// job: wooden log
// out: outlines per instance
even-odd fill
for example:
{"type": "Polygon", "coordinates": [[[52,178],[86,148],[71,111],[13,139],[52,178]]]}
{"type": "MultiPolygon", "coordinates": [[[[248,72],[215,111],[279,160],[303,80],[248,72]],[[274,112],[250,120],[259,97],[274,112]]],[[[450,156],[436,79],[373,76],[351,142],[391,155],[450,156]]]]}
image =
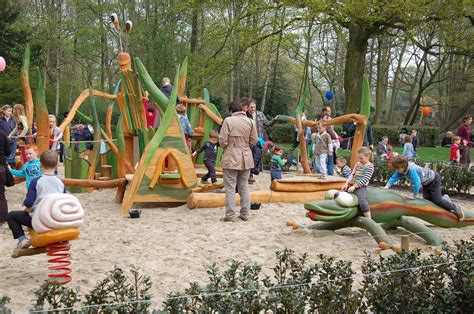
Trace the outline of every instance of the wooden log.
{"type": "Polygon", "coordinates": [[[98,179],[101,175],[101,173],[99,172],[95,172],[94,175],[94,180],[98,180],[98,179]]]}
{"type": "Polygon", "coordinates": [[[401,238],[401,250],[404,251],[409,252],[409,235],[402,235],[401,238]]]}
{"type": "Polygon", "coordinates": [[[104,176],[100,177],[97,179],[100,181],[110,181],[110,177],[104,176]]]}
{"type": "Polygon", "coordinates": [[[70,186],[84,188],[112,188],[123,187],[127,185],[127,180],[124,178],[115,179],[106,181],[94,180],[90,180],[74,179],[64,178],[62,180],[66,186],[70,186]]]}
{"type": "Polygon", "coordinates": [[[333,189],[340,190],[344,186],[345,182],[336,181],[318,182],[281,182],[277,180],[271,182],[271,191],[292,192],[308,192],[327,191],[333,189]]]}
{"type": "Polygon", "coordinates": [[[102,165],[101,168],[101,177],[107,177],[112,178],[112,166],[110,165],[102,165]]]}
{"type": "MultiPolygon", "coordinates": [[[[301,203],[319,200],[323,200],[326,191],[310,192],[288,192],[266,191],[258,191],[250,193],[251,202],[270,203],[301,203]]],[[[221,207],[225,206],[225,194],[221,193],[193,193],[188,195],[187,206],[191,209],[198,208],[221,207]]],[[[240,196],[236,193],[236,205],[240,205],[240,196]]]]}
{"type": "Polygon", "coordinates": [[[117,190],[114,202],[117,204],[121,204],[123,201],[126,190],[126,186],[124,184],[123,186],[119,186],[117,190]]]}
{"type": "Polygon", "coordinates": [[[223,188],[224,186],[224,182],[214,182],[216,183],[207,184],[194,188],[189,191],[189,193],[198,193],[215,189],[223,188]]]}
{"type": "Polygon", "coordinates": [[[205,112],[207,116],[219,125],[221,125],[223,120],[223,119],[209,109],[206,105],[200,103],[199,108],[205,112]]]}

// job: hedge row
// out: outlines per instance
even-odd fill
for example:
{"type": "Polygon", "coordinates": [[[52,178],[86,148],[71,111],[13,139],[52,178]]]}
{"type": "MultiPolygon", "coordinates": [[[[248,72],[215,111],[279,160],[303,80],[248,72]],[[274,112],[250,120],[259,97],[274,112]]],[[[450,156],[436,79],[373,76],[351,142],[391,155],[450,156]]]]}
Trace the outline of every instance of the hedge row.
{"type": "MultiPolygon", "coordinates": [[[[420,126],[415,128],[418,130],[418,146],[433,147],[441,145],[441,139],[442,135],[438,127],[420,126]]],[[[373,125],[372,129],[375,143],[379,142],[383,136],[387,136],[389,138],[389,142],[393,145],[398,145],[400,129],[402,127],[394,126],[373,125]]],[[[293,143],[294,139],[294,124],[279,124],[272,127],[271,132],[273,141],[276,143],[293,143]]],[[[345,137],[342,130],[342,126],[336,126],[336,132],[342,136],[345,137]]],[[[408,126],[407,128],[410,132],[413,128],[413,127],[408,126]]]]}
{"type": "MultiPolygon", "coordinates": [[[[247,265],[240,261],[232,260],[226,270],[221,272],[215,264],[208,267],[209,284],[202,286],[195,282],[190,283],[190,287],[181,292],[169,293],[164,302],[164,311],[156,310],[152,313],[263,313],[270,311],[274,313],[343,313],[390,312],[411,313],[415,312],[470,313],[474,312],[474,286],[472,282],[472,261],[474,257],[474,237],[468,241],[462,241],[451,247],[445,246],[441,254],[422,255],[419,249],[408,252],[401,252],[385,257],[381,256],[374,258],[368,255],[362,265],[360,274],[355,272],[350,260],[338,260],[320,255],[318,261],[310,261],[306,254],[297,257],[291,249],[276,252],[276,262],[271,275],[262,273],[262,266],[255,264],[247,265]]],[[[44,310],[65,313],[150,313],[151,296],[150,291],[152,284],[149,276],[141,275],[134,267],[128,275],[116,266],[91,292],[81,297],[79,289],[47,281],[35,292],[34,311],[44,310]]],[[[8,304],[10,299],[4,295],[0,300],[0,312],[9,313],[8,304]]]]}

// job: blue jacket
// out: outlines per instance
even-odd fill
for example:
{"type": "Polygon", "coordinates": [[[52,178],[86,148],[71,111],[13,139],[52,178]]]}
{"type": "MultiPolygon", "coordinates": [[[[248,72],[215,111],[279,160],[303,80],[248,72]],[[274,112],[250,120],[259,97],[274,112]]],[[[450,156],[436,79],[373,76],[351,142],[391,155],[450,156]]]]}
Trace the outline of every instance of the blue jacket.
{"type": "Polygon", "coordinates": [[[24,164],[21,170],[16,170],[12,169],[10,170],[11,174],[18,177],[22,177],[26,178],[26,188],[28,189],[32,180],[37,177],[39,177],[42,175],[42,171],[40,166],[40,162],[39,158],[38,158],[33,161],[32,162],[28,161],[24,164]]]}
{"type": "Polygon", "coordinates": [[[389,187],[396,183],[400,179],[406,176],[408,180],[409,180],[413,187],[413,195],[416,197],[419,193],[421,186],[430,184],[435,178],[435,172],[427,167],[421,167],[411,162],[409,162],[406,173],[395,172],[389,180],[387,184],[389,187]]]}
{"type": "Polygon", "coordinates": [[[180,119],[183,131],[184,132],[186,136],[191,137],[193,136],[193,131],[191,127],[191,125],[187,117],[188,116],[183,115],[179,115],[179,119],[180,119]]]}

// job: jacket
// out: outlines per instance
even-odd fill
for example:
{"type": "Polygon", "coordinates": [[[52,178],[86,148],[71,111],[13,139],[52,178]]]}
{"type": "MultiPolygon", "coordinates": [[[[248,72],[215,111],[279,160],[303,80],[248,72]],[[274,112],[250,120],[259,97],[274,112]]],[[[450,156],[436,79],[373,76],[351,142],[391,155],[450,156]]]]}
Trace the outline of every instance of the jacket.
{"type": "Polygon", "coordinates": [[[251,118],[250,120],[242,110],[234,113],[223,121],[219,136],[219,144],[224,150],[221,162],[222,169],[243,170],[247,170],[254,167],[254,162],[250,145],[255,145],[258,140],[255,123],[251,118]]]}
{"type": "Polygon", "coordinates": [[[435,172],[428,167],[421,167],[411,162],[409,162],[406,173],[401,173],[396,171],[389,180],[387,184],[389,187],[396,183],[398,180],[405,176],[411,183],[413,187],[413,195],[416,197],[419,193],[421,186],[430,184],[435,178],[435,172]]]}

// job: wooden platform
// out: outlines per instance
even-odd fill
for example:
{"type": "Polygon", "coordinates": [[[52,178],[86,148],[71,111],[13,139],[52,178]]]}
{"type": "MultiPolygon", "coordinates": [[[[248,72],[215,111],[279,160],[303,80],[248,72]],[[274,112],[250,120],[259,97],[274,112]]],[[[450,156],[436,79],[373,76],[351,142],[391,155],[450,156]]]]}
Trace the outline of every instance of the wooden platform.
{"type": "Polygon", "coordinates": [[[328,176],[324,179],[320,179],[319,176],[310,174],[312,175],[300,175],[292,177],[284,178],[280,180],[276,180],[272,182],[271,187],[271,191],[294,192],[311,192],[326,191],[332,189],[341,189],[346,181],[347,179],[336,176],[328,176]]]}

